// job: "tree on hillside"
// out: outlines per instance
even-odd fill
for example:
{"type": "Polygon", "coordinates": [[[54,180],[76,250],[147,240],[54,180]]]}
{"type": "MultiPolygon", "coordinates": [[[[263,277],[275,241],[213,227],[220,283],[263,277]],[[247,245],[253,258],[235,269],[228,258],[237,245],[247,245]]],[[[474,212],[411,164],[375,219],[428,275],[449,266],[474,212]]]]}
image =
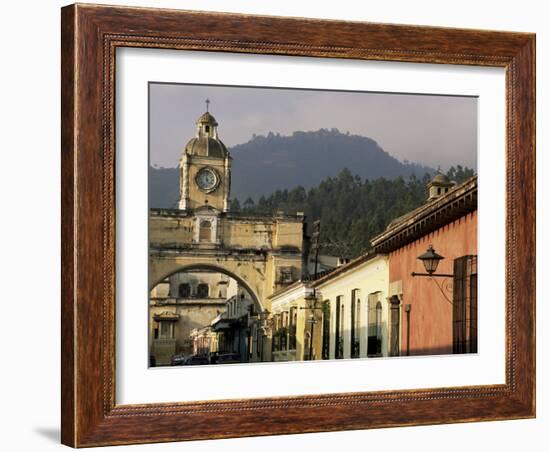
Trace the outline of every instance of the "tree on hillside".
{"type": "Polygon", "coordinates": [[[231,200],[230,207],[230,211],[233,212],[237,213],[241,211],[241,207],[238,198],[235,198],[231,200]]]}
{"type": "MultiPolygon", "coordinates": [[[[316,220],[322,220],[322,253],[353,258],[368,250],[370,246],[370,239],[384,230],[390,222],[426,202],[426,185],[432,177],[426,173],[421,179],[413,175],[407,179],[400,177],[393,179],[380,178],[372,180],[363,180],[346,168],[335,177],[327,177],[318,185],[306,191],[302,185],[290,190],[277,190],[269,196],[261,196],[256,204],[250,197],[243,206],[243,211],[250,213],[259,213],[268,214],[280,211],[291,214],[301,211],[305,213],[309,224],[316,220]]],[[[460,182],[474,175],[474,170],[458,165],[451,168],[447,174],[450,179],[460,182]]]]}
{"type": "Polygon", "coordinates": [[[457,167],[451,166],[446,175],[451,180],[456,182],[460,184],[471,177],[475,175],[475,173],[473,169],[467,167],[463,167],[460,165],[455,166],[457,167]]]}

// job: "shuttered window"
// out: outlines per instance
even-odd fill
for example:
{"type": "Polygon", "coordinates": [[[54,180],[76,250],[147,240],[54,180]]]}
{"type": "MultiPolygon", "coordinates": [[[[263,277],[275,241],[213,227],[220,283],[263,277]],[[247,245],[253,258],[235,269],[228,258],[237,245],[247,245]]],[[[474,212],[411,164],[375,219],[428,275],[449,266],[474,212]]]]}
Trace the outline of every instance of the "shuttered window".
{"type": "Polygon", "coordinates": [[[477,353],[477,255],[467,255],[454,260],[453,303],[453,353],[461,354],[464,353],[477,353]]]}

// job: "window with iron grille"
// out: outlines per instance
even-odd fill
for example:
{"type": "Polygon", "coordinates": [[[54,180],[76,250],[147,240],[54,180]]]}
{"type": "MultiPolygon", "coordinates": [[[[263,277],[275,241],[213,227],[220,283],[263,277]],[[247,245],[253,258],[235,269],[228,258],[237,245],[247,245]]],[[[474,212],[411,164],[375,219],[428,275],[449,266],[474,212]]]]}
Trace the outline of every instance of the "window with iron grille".
{"type": "Polygon", "coordinates": [[[367,355],[370,357],[375,357],[382,356],[382,305],[380,301],[381,292],[376,292],[368,295],[368,336],[367,355]]]}
{"type": "Polygon", "coordinates": [[[335,349],[335,358],[339,359],[343,358],[344,353],[343,352],[343,328],[344,312],[343,310],[344,306],[342,302],[342,296],[338,296],[336,299],[336,320],[335,349]]]}
{"type": "Polygon", "coordinates": [[[351,339],[351,358],[358,358],[360,355],[360,309],[361,303],[359,299],[359,289],[353,289],[351,295],[351,339]]]}
{"type": "Polygon", "coordinates": [[[323,314],[323,330],[322,341],[323,339],[322,348],[322,359],[330,359],[330,319],[331,311],[330,306],[330,302],[331,301],[327,300],[323,302],[322,312],[323,314]]]}
{"type": "Polygon", "coordinates": [[[459,354],[468,353],[477,353],[477,255],[466,255],[454,260],[453,297],[453,353],[459,354]]]}

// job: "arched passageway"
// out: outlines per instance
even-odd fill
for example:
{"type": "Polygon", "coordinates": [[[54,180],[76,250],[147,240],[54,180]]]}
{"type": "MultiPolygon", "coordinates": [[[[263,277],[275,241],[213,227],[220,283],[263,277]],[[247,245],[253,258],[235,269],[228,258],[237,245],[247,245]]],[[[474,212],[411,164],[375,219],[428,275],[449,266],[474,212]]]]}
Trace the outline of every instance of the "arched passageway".
{"type": "Polygon", "coordinates": [[[239,285],[248,292],[258,312],[263,312],[264,308],[263,304],[258,296],[255,292],[245,280],[237,274],[219,265],[203,264],[193,264],[189,265],[180,266],[163,275],[162,276],[150,281],[149,288],[151,290],[162,281],[174,274],[178,273],[191,272],[199,270],[205,270],[224,274],[231,278],[235,279],[239,285]]]}

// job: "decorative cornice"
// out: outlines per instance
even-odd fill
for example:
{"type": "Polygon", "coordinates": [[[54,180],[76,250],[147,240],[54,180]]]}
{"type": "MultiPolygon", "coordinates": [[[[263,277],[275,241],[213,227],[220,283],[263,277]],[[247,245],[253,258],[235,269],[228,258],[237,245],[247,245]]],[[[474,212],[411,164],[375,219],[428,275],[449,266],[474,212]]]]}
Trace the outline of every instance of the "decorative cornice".
{"type": "MultiPolygon", "coordinates": [[[[220,212],[219,216],[228,220],[247,221],[257,221],[274,223],[281,220],[286,221],[303,222],[305,218],[303,214],[271,214],[267,213],[263,214],[243,213],[237,212],[220,212]]],[[[193,217],[198,209],[190,210],[192,209],[185,210],[170,208],[149,208],[150,217],[182,218],[193,217]]]]}
{"type": "Polygon", "coordinates": [[[371,240],[374,251],[378,253],[388,253],[416,240],[457,219],[477,210],[477,175],[462,184],[454,188],[444,195],[421,206],[391,223],[386,230],[371,240]]]}

